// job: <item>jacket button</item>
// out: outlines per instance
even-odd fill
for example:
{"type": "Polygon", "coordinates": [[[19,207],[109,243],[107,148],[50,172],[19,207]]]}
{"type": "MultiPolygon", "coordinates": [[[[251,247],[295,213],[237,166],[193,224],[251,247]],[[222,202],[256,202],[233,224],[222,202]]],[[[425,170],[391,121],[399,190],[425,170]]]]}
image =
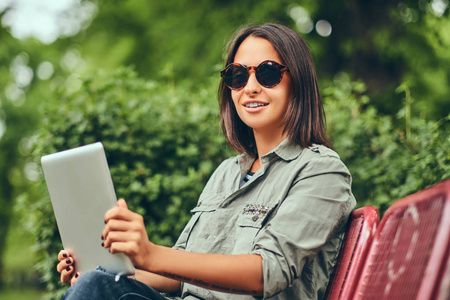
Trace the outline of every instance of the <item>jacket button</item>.
{"type": "Polygon", "coordinates": [[[256,215],[252,217],[252,219],[255,223],[259,218],[259,217],[260,216],[256,215]]]}

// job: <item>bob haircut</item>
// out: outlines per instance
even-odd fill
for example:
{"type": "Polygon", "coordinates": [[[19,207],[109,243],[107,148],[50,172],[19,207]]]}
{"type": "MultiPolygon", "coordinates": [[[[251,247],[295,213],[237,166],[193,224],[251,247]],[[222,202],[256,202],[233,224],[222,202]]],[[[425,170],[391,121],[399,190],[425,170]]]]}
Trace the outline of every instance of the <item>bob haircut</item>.
{"type": "MultiPolygon", "coordinates": [[[[265,24],[254,26],[245,27],[238,31],[228,45],[229,50],[225,66],[234,62],[236,52],[243,41],[249,36],[261,38],[268,40],[276,50],[282,60],[282,63],[288,67],[292,82],[291,101],[288,106],[283,123],[284,127],[283,132],[293,142],[305,148],[310,146],[314,143],[332,147],[327,137],[324,121],[325,118],[314,67],[311,55],[305,42],[295,31],[285,26],[277,24],[265,24]]],[[[239,117],[231,97],[231,90],[227,87],[222,78],[219,88],[219,99],[221,127],[230,146],[240,153],[245,152],[253,156],[258,156],[252,128],[248,127],[239,117]]]]}

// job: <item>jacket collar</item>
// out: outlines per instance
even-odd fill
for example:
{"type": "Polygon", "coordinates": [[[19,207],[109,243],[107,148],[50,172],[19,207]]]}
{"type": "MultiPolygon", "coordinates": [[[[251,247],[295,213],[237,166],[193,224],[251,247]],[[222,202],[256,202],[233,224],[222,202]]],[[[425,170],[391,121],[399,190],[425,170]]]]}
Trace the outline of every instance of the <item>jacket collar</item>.
{"type": "MultiPolygon", "coordinates": [[[[303,150],[302,147],[290,141],[289,138],[286,138],[276,147],[271,151],[260,158],[264,166],[275,158],[280,158],[286,161],[290,161],[296,159],[300,155],[303,150]]],[[[240,165],[241,173],[245,173],[249,170],[255,159],[255,157],[250,155],[246,153],[242,153],[236,157],[236,163],[240,165]]]]}

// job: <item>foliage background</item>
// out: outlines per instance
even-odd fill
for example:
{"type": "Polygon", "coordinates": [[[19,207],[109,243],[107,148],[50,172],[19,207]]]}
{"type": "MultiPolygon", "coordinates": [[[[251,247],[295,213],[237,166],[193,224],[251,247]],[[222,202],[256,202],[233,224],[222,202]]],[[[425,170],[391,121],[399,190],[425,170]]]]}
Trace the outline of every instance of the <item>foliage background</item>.
{"type": "MultiPolygon", "coordinates": [[[[75,2],[71,11],[62,12],[62,18],[71,14],[79,18],[80,27],[69,34],[61,34],[57,40],[45,43],[32,38],[18,40],[4,21],[0,31],[0,206],[0,286],[31,284],[48,290],[48,297],[56,297],[62,290],[54,271],[55,259],[60,244],[39,163],[40,155],[100,140],[104,143],[118,195],[125,197],[133,208],[145,215],[149,234],[155,242],[171,245],[189,217],[189,211],[210,174],[222,159],[233,154],[225,144],[218,125],[217,98],[218,71],[223,67],[225,42],[239,26],[250,23],[280,22],[300,32],[309,44],[314,55],[325,105],[329,133],[336,149],[353,174],[353,188],[360,205],[374,205],[382,212],[395,200],[449,177],[450,145],[449,113],[450,65],[450,22],[448,0],[377,1],[373,0],[330,1],[296,0],[223,1],[219,0],[175,1],[138,0],[116,1],[85,1],[75,2]],[[21,238],[33,244],[34,252],[26,252],[14,263],[11,249],[24,248],[14,237],[23,231],[21,238]],[[321,34],[317,25],[319,20],[327,20],[333,27],[330,35],[321,34]],[[36,263],[38,273],[29,272],[30,264],[36,263]]],[[[0,17],[4,20],[15,5],[0,6],[0,17]]]]}

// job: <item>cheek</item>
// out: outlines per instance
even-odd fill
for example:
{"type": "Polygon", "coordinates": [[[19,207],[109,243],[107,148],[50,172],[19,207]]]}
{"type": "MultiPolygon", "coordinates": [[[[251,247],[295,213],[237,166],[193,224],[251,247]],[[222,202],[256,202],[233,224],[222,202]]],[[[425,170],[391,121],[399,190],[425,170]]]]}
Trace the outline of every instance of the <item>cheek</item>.
{"type": "Polygon", "coordinates": [[[232,90],[231,93],[231,98],[233,103],[236,109],[238,106],[238,104],[242,94],[242,91],[236,91],[232,90]]]}
{"type": "Polygon", "coordinates": [[[287,80],[284,83],[285,89],[287,96],[287,97],[292,98],[293,94],[293,85],[291,77],[290,77],[288,73],[285,79],[287,80]]]}
{"type": "Polygon", "coordinates": [[[285,78],[288,79],[285,84],[284,87],[283,99],[285,99],[285,107],[288,108],[293,100],[293,90],[292,83],[290,77],[285,78]]]}
{"type": "Polygon", "coordinates": [[[235,103],[236,103],[238,99],[238,95],[239,93],[233,90],[231,92],[231,98],[234,104],[235,103]]]}

